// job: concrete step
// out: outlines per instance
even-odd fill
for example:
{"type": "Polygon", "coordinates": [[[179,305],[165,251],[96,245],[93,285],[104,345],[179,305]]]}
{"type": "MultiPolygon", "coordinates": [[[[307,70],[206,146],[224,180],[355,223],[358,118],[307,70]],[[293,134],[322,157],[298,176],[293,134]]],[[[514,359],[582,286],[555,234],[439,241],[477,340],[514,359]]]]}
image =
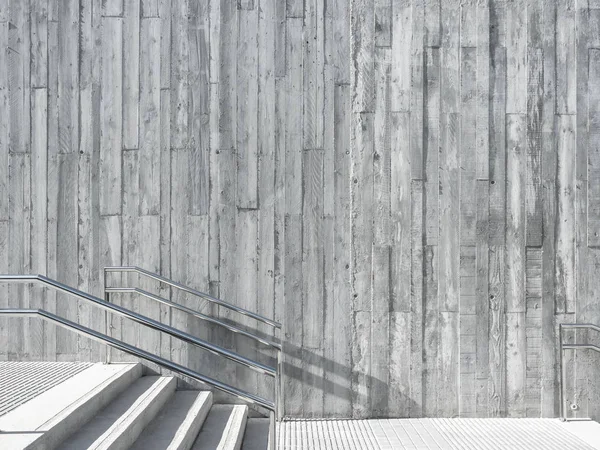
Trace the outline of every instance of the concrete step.
{"type": "Polygon", "coordinates": [[[268,450],[269,431],[270,419],[266,418],[248,418],[242,445],[242,450],[268,450]]]}
{"type": "Polygon", "coordinates": [[[59,446],[64,450],[108,450],[127,449],[135,442],[143,430],[155,417],[172,396],[176,387],[176,380],[172,377],[147,376],[141,378],[134,383],[118,398],[101,411],[91,420],[68,439],[59,446]]]}
{"type": "Polygon", "coordinates": [[[240,450],[245,430],[247,419],[248,409],[246,405],[213,405],[199,434],[192,448],[194,450],[240,450]]]}
{"type": "Polygon", "coordinates": [[[108,404],[142,375],[142,366],[138,364],[94,364],[94,365],[37,396],[6,414],[0,417],[0,449],[53,449],[63,440],[90,420],[97,412],[108,404]]]}
{"type": "Polygon", "coordinates": [[[177,391],[169,402],[162,409],[160,413],[148,426],[143,434],[133,445],[130,450],[190,450],[211,408],[213,399],[212,391],[177,391]]]}

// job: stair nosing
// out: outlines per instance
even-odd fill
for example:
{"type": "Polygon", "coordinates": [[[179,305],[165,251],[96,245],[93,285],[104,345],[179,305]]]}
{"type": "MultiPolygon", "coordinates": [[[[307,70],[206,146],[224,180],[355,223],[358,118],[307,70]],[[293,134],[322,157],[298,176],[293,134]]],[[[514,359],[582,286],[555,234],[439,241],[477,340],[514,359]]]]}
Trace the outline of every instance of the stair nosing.
{"type": "MultiPolygon", "coordinates": [[[[177,449],[179,450],[184,443],[185,438],[187,437],[187,433],[182,433],[182,428],[189,430],[194,422],[197,416],[192,416],[186,415],[186,417],[177,431],[174,437],[173,442],[177,445],[173,448],[173,444],[168,447],[168,450],[177,449]]],[[[201,391],[197,396],[204,395],[207,397],[205,399],[199,407],[198,413],[200,413],[206,403],[208,403],[207,410],[191,441],[187,447],[189,449],[193,444],[212,406],[212,392],[208,391],[201,391]]]]}
{"type": "MultiPolygon", "coordinates": [[[[135,370],[139,366],[140,375],[133,380],[132,383],[141,377],[141,365],[138,363],[132,367],[128,365],[124,365],[123,369],[113,375],[108,379],[103,382],[66,407],[39,427],[38,430],[49,431],[42,429],[47,426],[51,427],[61,422],[65,419],[58,417],[66,412],[71,413],[75,412],[80,407],[84,405],[109,386],[121,376],[125,375],[130,370],[135,370]]],[[[96,412],[109,404],[113,400],[111,399],[103,406],[96,411],[96,412]]],[[[90,420],[95,416],[91,415],[90,420]]]]}
{"type": "MultiPolygon", "coordinates": [[[[169,402],[175,401],[178,394],[188,393],[195,396],[194,400],[185,412],[183,420],[177,424],[177,428],[166,447],[159,447],[169,450],[189,450],[193,445],[205,421],[212,406],[213,399],[213,395],[211,391],[177,391],[169,402]]],[[[162,423],[154,424],[171,405],[167,402],[161,411],[148,426],[155,425],[147,436],[141,437],[132,445],[131,449],[146,449],[148,445],[147,440],[152,438],[152,434],[156,433],[160,435],[162,423]]],[[[160,444],[166,444],[166,441],[160,444]]]]}
{"type": "MultiPolygon", "coordinates": [[[[131,384],[129,388],[143,382],[149,385],[140,387],[142,391],[135,394],[135,398],[130,398],[130,403],[124,404],[125,410],[118,413],[112,422],[108,422],[106,429],[101,429],[98,435],[90,437],[91,441],[86,443],[88,449],[116,449],[127,448],[133,444],[146,427],[155,417],[174,392],[176,383],[173,377],[153,376],[149,377],[142,377],[131,384]]],[[[85,439],[86,427],[93,433],[94,426],[94,420],[104,420],[103,415],[113,405],[114,401],[97,410],[94,417],[78,430],[73,433],[70,438],[61,444],[61,448],[77,445],[79,439],[85,439]]]]}
{"type": "MultiPolygon", "coordinates": [[[[100,449],[111,448],[115,443],[130,427],[134,426],[141,415],[147,408],[153,405],[153,401],[158,398],[173,385],[176,383],[175,378],[158,376],[156,382],[138,398],[134,402],[123,415],[119,417],[115,423],[104,433],[105,437],[94,447],[100,449]]],[[[160,407],[155,412],[146,424],[140,431],[142,431],[156,416],[175,391],[175,386],[172,386],[174,390],[167,394],[160,407]]],[[[138,438],[136,437],[132,443],[138,438]]]]}

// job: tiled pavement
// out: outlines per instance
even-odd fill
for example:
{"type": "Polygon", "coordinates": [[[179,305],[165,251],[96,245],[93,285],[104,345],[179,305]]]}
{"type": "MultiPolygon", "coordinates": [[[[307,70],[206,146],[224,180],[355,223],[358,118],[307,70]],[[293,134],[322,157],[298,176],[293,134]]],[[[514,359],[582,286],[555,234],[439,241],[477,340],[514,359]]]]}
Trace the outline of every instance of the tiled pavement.
{"type": "Polygon", "coordinates": [[[594,428],[590,435],[597,437],[596,445],[590,445],[570,431],[568,427],[557,419],[385,419],[381,420],[308,420],[286,421],[279,425],[279,449],[284,450],[410,450],[446,449],[451,450],[494,450],[498,449],[509,450],[587,450],[600,449],[600,425],[595,422],[588,423],[594,428]]]}
{"type": "Polygon", "coordinates": [[[0,365],[0,415],[4,414],[51,388],[55,386],[92,365],[91,363],[55,362],[30,362],[2,361],[0,365]]]}

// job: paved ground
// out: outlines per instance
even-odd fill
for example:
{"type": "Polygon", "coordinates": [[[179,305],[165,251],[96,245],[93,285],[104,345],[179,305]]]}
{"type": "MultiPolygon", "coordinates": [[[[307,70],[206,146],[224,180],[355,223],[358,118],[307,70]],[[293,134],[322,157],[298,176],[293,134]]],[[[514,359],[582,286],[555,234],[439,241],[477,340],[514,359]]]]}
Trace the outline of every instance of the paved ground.
{"type": "Polygon", "coordinates": [[[288,421],[281,424],[279,430],[279,449],[284,450],[409,450],[427,450],[431,449],[464,450],[474,449],[479,450],[530,450],[587,450],[600,449],[600,424],[593,422],[564,424],[556,419],[392,419],[388,420],[322,420],[288,421]]]}
{"type": "Polygon", "coordinates": [[[5,414],[11,410],[64,381],[68,378],[91,366],[91,363],[51,362],[25,362],[7,361],[5,362],[0,362],[0,415],[5,414]]]}
{"type": "MultiPolygon", "coordinates": [[[[279,424],[278,450],[469,450],[473,449],[480,450],[600,450],[600,424],[591,421],[563,423],[556,419],[391,419],[387,420],[289,420],[279,424]]],[[[45,362],[0,362],[0,416],[89,367],[90,363],[45,362]]]]}

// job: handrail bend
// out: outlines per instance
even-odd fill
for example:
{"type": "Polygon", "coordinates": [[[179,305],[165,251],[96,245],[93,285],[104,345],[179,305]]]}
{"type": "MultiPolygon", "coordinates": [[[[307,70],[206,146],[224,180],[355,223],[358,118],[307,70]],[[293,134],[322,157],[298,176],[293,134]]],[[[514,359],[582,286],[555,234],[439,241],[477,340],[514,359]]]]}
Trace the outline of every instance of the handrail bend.
{"type": "Polygon", "coordinates": [[[113,266],[104,268],[105,274],[111,272],[134,272],[165,284],[198,297],[200,297],[220,306],[231,310],[251,318],[275,328],[281,329],[281,324],[251,311],[239,307],[226,302],[222,300],[169,279],[141,268],[134,266],[113,266]]]}
{"type": "Polygon", "coordinates": [[[212,386],[221,391],[235,396],[252,404],[258,405],[272,412],[275,412],[275,404],[271,401],[250,393],[241,390],[199,373],[181,365],[111,337],[41,309],[0,309],[0,315],[16,317],[24,317],[36,315],[46,320],[54,323],[64,328],[72,330],[77,333],[106,344],[121,351],[154,363],[169,370],[176,372],[212,386]]]}
{"type": "Polygon", "coordinates": [[[564,361],[564,351],[569,349],[574,350],[592,350],[600,353],[600,346],[592,344],[568,344],[564,342],[564,329],[586,329],[600,332],[600,326],[588,323],[560,323],[559,326],[560,361],[561,378],[560,393],[560,417],[562,421],[577,420],[578,419],[570,419],[566,417],[565,393],[566,377],[566,369],[564,361]]]}

